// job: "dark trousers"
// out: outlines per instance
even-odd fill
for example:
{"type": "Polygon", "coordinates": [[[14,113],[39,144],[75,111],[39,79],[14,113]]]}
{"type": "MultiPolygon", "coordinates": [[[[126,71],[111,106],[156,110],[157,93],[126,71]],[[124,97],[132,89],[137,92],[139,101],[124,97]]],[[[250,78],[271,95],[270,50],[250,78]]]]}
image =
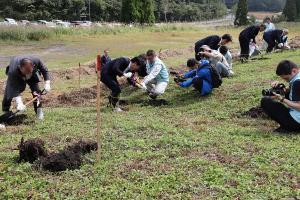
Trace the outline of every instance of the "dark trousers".
{"type": "MultiPolygon", "coordinates": [[[[34,74],[33,77],[28,80],[27,80],[25,84],[28,84],[31,90],[33,97],[35,97],[34,94],[35,93],[41,93],[39,86],[40,79],[39,79],[38,75],[34,74]]],[[[2,111],[7,112],[9,111],[11,106],[12,98],[7,96],[6,92],[5,91],[4,97],[2,103],[2,111]]],[[[41,101],[38,106],[38,101],[34,101],[36,102],[33,102],[35,112],[37,113],[37,109],[42,107],[41,101]]],[[[22,93],[23,91],[24,93],[25,87],[24,85],[24,90],[20,92],[22,93]]]]}
{"type": "Polygon", "coordinates": [[[193,82],[193,87],[200,92],[202,92],[203,83],[203,79],[199,78],[194,78],[192,84],[193,82]]]}
{"type": "Polygon", "coordinates": [[[289,112],[289,108],[288,108],[284,105],[283,104],[273,100],[272,99],[268,97],[264,97],[261,101],[261,106],[268,116],[272,119],[279,123],[281,127],[288,131],[300,131],[300,124],[293,119],[289,112]]]}
{"type": "Polygon", "coordinates": [[[111,91],[111,96],[109,98],[110,103],[115,107],[119,100],[119,96],[121,92],[121,89],[119,84],[117,80],[117,77],[109,75],[108,73],[102,72],[101,75],[101,82],[105,84],[111,91]]]}
{"type": "Polygon", "coordinates": [[[270,38],[264,36],[263,39],[267,42],[268,46],[266,51],[268,52],[268,53],[273,51],[274,47],[276,46],[276,42],[270,38]]]}
{"type": "Polygon", "coordinates": [[[241,49],[240,58],[244,58],[248,59],[249,57],[250,50],[249,46],[250,44],[250,40],[241,36],[239,38],[240,47],[241,49]]]}

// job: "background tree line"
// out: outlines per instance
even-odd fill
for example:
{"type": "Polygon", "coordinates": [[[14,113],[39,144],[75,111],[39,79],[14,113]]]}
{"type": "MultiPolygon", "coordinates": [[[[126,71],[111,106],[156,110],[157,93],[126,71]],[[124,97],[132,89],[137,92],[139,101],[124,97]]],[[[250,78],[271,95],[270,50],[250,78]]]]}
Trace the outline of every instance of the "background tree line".
{"type": "MultiPolygon", "coordinates": [[[[91,17],[93,21],[114,21],[137,22],[186,21],[195,21],[215,18],[224,16],[226,13],[226,7],[222,0],[122,0],[90,0],[91,6],[91,17]]],[[[89,10],[89,0],[4,0],[0,0],[0,17],[11,17],[17,19],[37,20],[41,19],[48,20],[54,19],[73,20],[80,20],[81,16],[87,15],[89,10]]]]}

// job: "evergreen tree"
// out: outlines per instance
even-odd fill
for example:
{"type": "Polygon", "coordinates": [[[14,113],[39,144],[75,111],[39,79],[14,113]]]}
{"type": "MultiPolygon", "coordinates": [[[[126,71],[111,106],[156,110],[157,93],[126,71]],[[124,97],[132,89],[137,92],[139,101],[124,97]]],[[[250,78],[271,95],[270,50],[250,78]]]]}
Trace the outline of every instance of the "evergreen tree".
{"type": "Polygon", "coordinates": [[[285,7],[283,11],[283,14],[287,17],[287,21],[295,21],[297,17],[297,7],[296,0],[287,0],[285,7]]]}
{"type": "Polygon", "coordinates": [[[300,1],[298,1],[300,0],[296,1],[297,15],[298,18],[300,18],[300,1]]]}
{"type": "Polygon", "coordinates": [[[248,16],[248,0],[239,0],[237,9],[236,13],[236,17],[234,23],[235,25],[240,26],[247,25],[248,23],[247,14],[248,16]]]}
{"type": "Polygon", "coordinates": [[[139,22],[141,17],[140,15],[140,11],[139,0],[123,0],[122,2],[121,19],[123,22],[128,23],[134,23],[139,22]]]}
{"type": "Polygon", "coordinates": [[[153,0],[143,0],[145,1],[140,1],[140,23],[143,24],[153,24],[155,21],[154,8],[154,4],[153,0]]]}

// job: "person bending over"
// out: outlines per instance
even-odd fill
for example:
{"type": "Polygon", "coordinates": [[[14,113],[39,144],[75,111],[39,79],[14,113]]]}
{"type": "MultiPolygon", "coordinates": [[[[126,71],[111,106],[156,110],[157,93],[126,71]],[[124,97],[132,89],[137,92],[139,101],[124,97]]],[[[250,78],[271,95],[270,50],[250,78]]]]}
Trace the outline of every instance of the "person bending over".
{"type": "Polygon", "coordinates": [[[201,49],[202,50],[199,54],[202,58],[207,59],[209,60],[212,67],[216,67],[215,68],[219,73],[222,77],[229,77],[233,75],[233,73],[230,69],[229,65],[226,59],[219,51],[210,49],[208,46],[204,45],[201,49]]]}
{"type": "Polygon", "coordinates": [[[147,65],[146,63],[147,74],[148,74],[144,79],[142,83],[142,87],[149,93],[150,98],[155,99],[160,95],[164,94],[169,82],[169,73],[167,68],[165,64],[158,58],[156,53],[152,50],[150,50],[146,53],[147,59],[147,65]]]}
{"type": "MultiPolygon", "coordinates": [[[[15,99],[17,106],[17,110],[22,112],[26,110],[26,106],[24,104],[22,100],[21,94],[26,90],[26,84],[28,84],[31,90],[33,97],[41,94],[41,91],[39,87],[39,83],[41,79],[41,75],[43,76],[45,83],[44,88],[46,93],[51,90],[50,81],[50,76],[47,68],[40,59],[32,56],[17,56],[12,58],[9,65],[6,70],[6,73],[8,77],[6,87],[2,104],[2,108],[3,112],[9,112],[13,98],[15,99]]],[[[44,120],[44,114],[42,110],[42,106],[40,102],[36,101],[34,103],[34,109],[37,115],[37,119],[44,120]]]]}
{"type": "Polygon", "coordinates": [[[248,59],[249,57],[250,51],[250,47],[249,47],[251,40],[255,45],[256,43],[256,39],[255,39],[259,32],[263,32],[266,28],[267,27],[263,24],[259,25],[257,25],[251,26],[245,29],[241,32],[239,36],[240,48],[241,48],[240,57],[242,59],[248,59]]]}
{"type": "Polygon", "coordinates": [[[227,45],[228,43],[232,42],[232,36],[229,34],[225,34],[221,37],[217,35],[213,35],[200,40],[199,41],[195,43],[195,57],[199,62],[201,59],[201,57],[197,54],[199,53],[202,46],[205,45],[209,46],[211,49],[216,50],[221,46],[223,45],[227,45]]]}
{"type": "Polygon", "coordinates": [[[278,30],[272,30],[264,33],[263,38],[267,43],[268,44],[267,53],[269,53],[273,51],[273,50],[276,46],[281,49],[285,49],[288,48],[287,43],[287,36],[289,31],[286,29],[282,30],[278,30]]]}
{"type": "Polygon", "coordinates": [[[202,61],[200,65],[196,59],[189,59],[187,62],[187,67],[191,70],[182,76],[183,79],[188,79],[182,82],[178,82],[178,85],[184,88],[190,87],[192,85],[196,90],[200,92],[201,96],[204,96],[212,93],[213,89],[212,76],[209,61],[205,60],[202,61]]]}
{"type": "Polygon", "coordinates": [[[130,59],[125,57],[121,57],[113,60],[105,65],[102,69],[101,74],[101,82],[105,84],[111,91],[111,95],[109,97],[109,101],[111,105],[112,105],[116,112],[122,112],[122,110],[118,105],[120,93],[121,93],[121,89],[119,83],[117,79],[117,76],[121,77],[123,76],[127,78],[131,78],[133,72],[137,72],[138,71],[140,66],[141,66],[139,57],[136,57],[130,60],[130,59]]]}
{"type": "MultiPolygon", "coordinates": [[[[300,71],[297,65],[291,61],[287,60],[283,60],[285,61],[280,62],[277,67],[276,74],[289,83],[290,87],[285,89],[284,88],[285,96],[281,96],[280,94],[275,93],[270,97],[264,97],[261,101],[261,105],[264,110],[270,118],[274,120],[281,125],[279,128],[274,131],[279,132],[289,132],[300,131],[300,71]]],[[[279,82],[274,82],[270,85],[274,88],[279,85],[279,82]]]]}

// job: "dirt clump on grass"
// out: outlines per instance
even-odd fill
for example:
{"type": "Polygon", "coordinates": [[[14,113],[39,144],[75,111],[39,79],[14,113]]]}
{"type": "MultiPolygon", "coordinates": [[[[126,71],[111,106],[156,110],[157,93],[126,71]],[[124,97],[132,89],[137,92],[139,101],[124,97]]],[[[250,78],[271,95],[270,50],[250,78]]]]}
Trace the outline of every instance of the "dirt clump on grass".
{"type": "Polygon", "coordinates": [[[45,142],[43,140],[39,139],[34,139],[28,140],[24,142],[24,138],[22,138],[20,144],[18,145],[19,153],[19,162],[23,161],[32,163],[37,160],[38,160],[39,157],[42,157],[47,156],[47,151],[44,146],[45,144],[45,142]]]}
{"type": "Polygon", "coordinates": [[[94,141],[90,140],[81,140],[73,144],[68,146],[62,150],[58,152],[54,152],[48,153],[44,146],[45,142],[40,139],[34,139],[28,140],[24,142],[23,138],[18,146],[19,152],[19,162],[23,161],[33,163],[37,160],[36,164],[42,168],[42,169],[47,170],[53,172],[57,172],[61,171],[79,169],[83,161],[82,155],[93,152],[98,150],[98,143],[94,141]]]}
{"type": "Polygon", "coordinates": [[[247,111],[242,113],[242,116],[248,116],[252,118],[267,118],[267,114],[264,111],[262,107],[258,106],[256,107],[251,108],[249,111],[247,111]]]}
{"type": "Polygon", "coordinates": [[[44,170],[47,170],[52,172],[56,172],[68,170],[72,170],[79,169],[82,163],[82,158],[79,152],[75,152],[67,150],[64,150],[57,153],[52,153],[45,157],[42,157],[40,160],[40,164],[44,170]]]}

